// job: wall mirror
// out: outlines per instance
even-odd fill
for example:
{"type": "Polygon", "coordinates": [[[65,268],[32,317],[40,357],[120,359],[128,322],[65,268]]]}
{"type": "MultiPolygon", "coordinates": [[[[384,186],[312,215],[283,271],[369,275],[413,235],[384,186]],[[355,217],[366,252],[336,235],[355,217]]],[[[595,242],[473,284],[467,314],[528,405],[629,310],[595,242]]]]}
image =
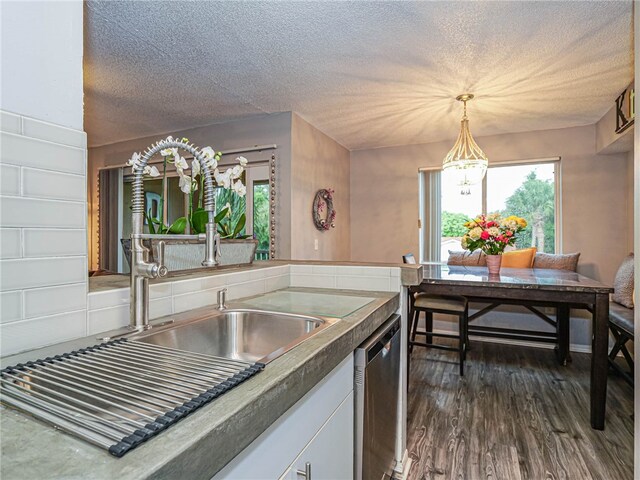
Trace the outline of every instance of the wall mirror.
{"type": "MultiPolygon", "coordinates": [[[[277,169],[276,144],[223,151],[219,166],[221,170],[238,163],[234,160],[242,154],[248,161],[242,180],[246,187],[246,195],[242,198],[234,192],[220,187],[216,187],[216,212],[221,211],[228,203],[230,207],[232,225],[244,212],[246,220],[242,233],[259,240],[255,260],[266,260],[275,258],[276,248],[276,176],[277,169]]],[[[100,168],[98,172],[98,272],[102,274],[114,273],[128,274],[130,270],[122,243],[122,239],[128,239],[131,233],[131,184],[133,177],[130,167],[125,165],[126,159],[121,159],[117,165],[100,168]]],[[[145,209],[151,217],[170,225],[178,218],[188,216],[190,201],[197,206],[199,190],[191,198],[180,190],[178,173],[172,165],[167,168],[166,182],[160,177],[146,177],[144,182],[145,196],[145,209]],[[163,193],[165,201],[161,209],[159,199],[163,193]]],[[[163,159],[159,155],[151,160],[150,164],[156,166],[162,174],[163,159]]],[[[145,233],[150,232],[145,220],[145,233]]],[[[190,165],[193,158],[185,157],[190,165]]]]}

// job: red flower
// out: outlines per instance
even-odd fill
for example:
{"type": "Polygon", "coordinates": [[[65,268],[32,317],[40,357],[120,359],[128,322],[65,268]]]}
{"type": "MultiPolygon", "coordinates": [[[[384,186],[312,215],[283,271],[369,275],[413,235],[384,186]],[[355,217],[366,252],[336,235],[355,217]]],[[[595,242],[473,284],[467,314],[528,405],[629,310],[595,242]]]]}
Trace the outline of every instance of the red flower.
{"type": "Polygon", "coordinates": [[[485,240],[489,239],[490,235],[489,235],[488,231],[484,230],[481,234],[481,239],[485,240]]]}
{"type": "Polygon", "coordinates": [[[493,221],[489,221],[486,226],[487,228],[491,228],[492,227],[497,226],[497,223],[493,221]]]}
{"type": "Polygon", "coordinates": [[[500,242],[506,243],[508,240],[504,235],[500,235],[495,239],[500,242]]]}
{"type": "Polygon", "coordinates": [[[507,230],[505,234],[507,237],[511,237],[513,234],[513,232],[509,230],[508,231],[507,230]]]}

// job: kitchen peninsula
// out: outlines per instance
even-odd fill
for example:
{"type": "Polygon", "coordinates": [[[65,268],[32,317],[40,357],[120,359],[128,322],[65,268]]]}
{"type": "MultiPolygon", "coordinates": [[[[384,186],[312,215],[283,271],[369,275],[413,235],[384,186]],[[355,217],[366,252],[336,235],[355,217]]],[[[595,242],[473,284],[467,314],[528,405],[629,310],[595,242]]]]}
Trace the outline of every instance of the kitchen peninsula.
{"type": "MultiPolygon", "coordinates": [[[[208,275],[197,274],[163,280],[154,285],[171,285],[173,305],[181,305],[180,296],[185,287],[199,284],[203,290],[197,292],[190,288],[194,298],[210,299],[210,304],[215,304],[214,295],[205,287],[226,285],[229,290],[231,306],[242,305],[245,290],[239,285],[250,283],[255,290],[262,283],[261,292],[251,291],[254,299],[266,293],[269,285],[301,292],[343,294],[373,298],[372,302],[348,315],[267,365],[263,372],[217,399],[121,458],[117,459],[94,447],[16,412],[3,407],[1,426],[3,452],[6,456],[1,468],[3,476],[84,478],[89,470],[95,478],[174,478],[178,473],[189,478],[210,478],[266,430],[346,359],[351,357],[353,350],[372,333],[391,315],[401,309],[400,284],[418,284],[420,277],[420,266],[375,266],[278,261],[274,262],[259,262],[250,268],[217,270],[208,275]],[[50,452],[45,461],[36,461],[39,452],[45,449],[50,452]]],[[[25,361],[73,350],[96,343],[96,337],[92,337],[17,355],[3,359],[3,367],[25,361]]],[[[109,305],[108,296],[116,298],[126,292],[110,289],[98,288],[89,295],[89,304],[109,305]]],[[[284,459],[295,452],[285,452],[284,459]]]]}

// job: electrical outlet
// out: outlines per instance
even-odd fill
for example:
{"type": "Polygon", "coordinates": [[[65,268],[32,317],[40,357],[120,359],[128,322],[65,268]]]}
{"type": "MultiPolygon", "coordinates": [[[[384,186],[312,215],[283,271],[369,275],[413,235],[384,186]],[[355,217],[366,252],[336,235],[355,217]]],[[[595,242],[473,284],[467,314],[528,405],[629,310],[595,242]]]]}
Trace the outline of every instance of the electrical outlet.
{"type": "Polygon", "coordinates": [[[317,238],[315,239],[314,240],[314,250],[316,250],[316,252],[319,248],[319,243],[317,238]]]}

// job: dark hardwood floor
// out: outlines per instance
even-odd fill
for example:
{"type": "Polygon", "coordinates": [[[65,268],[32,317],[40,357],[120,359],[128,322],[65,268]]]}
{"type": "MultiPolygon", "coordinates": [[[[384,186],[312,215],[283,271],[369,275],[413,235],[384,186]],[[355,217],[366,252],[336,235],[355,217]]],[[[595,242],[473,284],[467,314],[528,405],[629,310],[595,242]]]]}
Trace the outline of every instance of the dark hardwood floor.
{"type": "Polygon", "coordinates": [[[408,429],[408,449],[413,462],[408,479],[513,480],[564,479],[574,480],[624,480],[633,478],[633,388],[612,372],[609,377],[605,431],[592,430],[589,421],[589,397],[590,355],[572,353],[573,362],[566,367],[557,365],[553,350],[472,341],[472,349],[467,355],[464,378],[458,375],[457,355],[453,352],[415,347],[412,357],[409,384],[408,429]]]}

